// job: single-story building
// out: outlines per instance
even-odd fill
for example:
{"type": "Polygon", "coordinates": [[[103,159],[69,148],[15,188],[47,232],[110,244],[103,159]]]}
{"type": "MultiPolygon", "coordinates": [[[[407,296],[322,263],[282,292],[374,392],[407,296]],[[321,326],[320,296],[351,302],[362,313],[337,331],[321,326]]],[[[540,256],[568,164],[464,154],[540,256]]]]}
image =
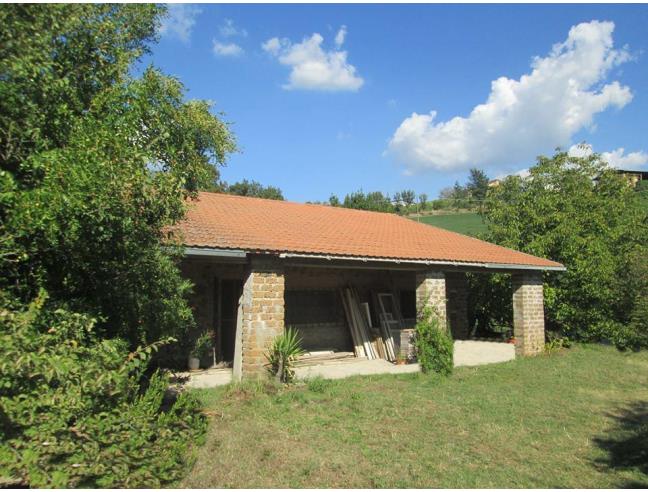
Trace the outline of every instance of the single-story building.
{"type": "Polygon", "coordinates": [[[430,226],[393,214],[203,192],[190,204],[186,219],[178,226],[177,233],[186,250],[180,271],[196,285],[191,302],[199,329],[214,331],[217,360],[232,362],[234,380],[256,376],[265,371],[265,353],[273,338],[290,325],[299,330],[305,350],[312,351],[351,352],[369,357],[388,358],[409,350],[408,341],[417,315],[426,306],[432,306],[439,317],[447,323],[455,340],[469,337],[466,278],[466,272],[510,272],[513,284],[514,332],[517,355],[534,355],[544,347],[543,270],[565,270],[559,263],[430,226]]]}

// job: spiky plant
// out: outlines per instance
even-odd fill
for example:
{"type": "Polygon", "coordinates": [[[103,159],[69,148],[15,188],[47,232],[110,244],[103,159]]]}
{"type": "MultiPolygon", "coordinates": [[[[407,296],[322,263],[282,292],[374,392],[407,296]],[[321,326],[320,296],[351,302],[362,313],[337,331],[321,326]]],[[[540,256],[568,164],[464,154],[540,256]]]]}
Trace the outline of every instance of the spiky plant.
{"type": "Polygon", "coordinates": [[[270,373],[278,382],[289,383],[294,379],[294,364],[298,357],[304,353],[301,347],[301,339],[296,329],[288,327],[283,334],[276,337],[266,355],[269,365],[268,369],[270,373]]]}

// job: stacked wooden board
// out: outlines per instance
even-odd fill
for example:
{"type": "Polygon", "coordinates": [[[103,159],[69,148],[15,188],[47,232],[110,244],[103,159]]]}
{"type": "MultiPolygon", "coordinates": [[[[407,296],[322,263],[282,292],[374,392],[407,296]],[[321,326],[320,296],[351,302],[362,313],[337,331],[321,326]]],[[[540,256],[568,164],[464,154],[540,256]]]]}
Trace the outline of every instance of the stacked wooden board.
{"type": "Polygon", "coordinates": [[[381,322],[381,329],[379,333],[375,333],[372,329],[369,317],[367,306],[361,306],[360,300],[356,289],[350,286],[341,290],[342,303],[354,346],[354,350],[357,357],[365,357],[368,359],[385,359],[391,361],[396,360],[395,354],[393,337],[389,329],[389,325],[381,322]]]}

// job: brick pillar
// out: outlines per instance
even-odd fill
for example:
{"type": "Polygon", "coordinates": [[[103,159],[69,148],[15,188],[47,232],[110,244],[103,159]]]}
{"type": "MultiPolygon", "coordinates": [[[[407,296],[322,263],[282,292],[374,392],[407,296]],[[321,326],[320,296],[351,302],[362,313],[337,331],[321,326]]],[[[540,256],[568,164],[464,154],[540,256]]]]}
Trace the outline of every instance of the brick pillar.
{"type": "Polygon", "coordinates": [[[237,329],[234,368],[234,379],[238,380],[259,377],[265,374],[267,361],[265,355],[275,336],[284,332],[284,274],[283,267],[278,258],[271,257],[252,257],[249,271],[244,284],[240,312],[240,323],[237,329]]]}
{"type": "Polygon", "coordinates": [[[435,313],[442,319],[442,325],[446,325],[447,321],[446,310],[446,283],[444,273],[440,271],[428,271],[424,272],[420,272],[416,274],[416,300],[417,316],[421,315],[424,308],[429,305],[434,308],[435,313]]]}
{"type": "Polygon", "coordinates": [[[514,326],[514,332],[517,355],[535,355],[543,351],[545,341],[544,324],[543,289],[542,273],[537,271],[512,274],[514,326]]]}
{"type": "Polygon", "coordinates": [[[446,285],[448,301],[447,310],[447,316],[452,335],[454,339],[467,339],[469,335],[468,304],[468,284],[466,274],[461,272],[453,272],[446,275],[446,285]]]}

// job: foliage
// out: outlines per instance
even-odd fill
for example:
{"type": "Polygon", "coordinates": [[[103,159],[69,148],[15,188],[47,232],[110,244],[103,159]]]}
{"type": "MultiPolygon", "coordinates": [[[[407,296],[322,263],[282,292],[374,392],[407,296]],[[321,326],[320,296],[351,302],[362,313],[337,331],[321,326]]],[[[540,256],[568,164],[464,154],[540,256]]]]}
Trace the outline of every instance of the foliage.
{"type": "Polygon", "coordinates": [[[621,297],[627,302],[625,308],[630,314],[628,323],[616,323],[612,331],[614,335],[612,339],[617,347],[623,350],[628,349],[637,350],[643,347],[648,347],[648,246],[642,244],[629,254],[625,273],[619,280],[619,289],[622,293],[621,297]]]}
{"type": "Polygon", "coordinates": [[[495,334],[504,338],[512,337],[512,321],[513,317],[512,294],[512,287],[510,275],[497,273],[493,274],[486,274],[472,273],[467,275],[469,294],[471,301],[468,305],[469,309],[469,324],[474,328],[476,336],[489,337],[495,334]]]}
{"type": "Polygon", "coordinates": [[[548,341],[545,345],[545,351],[549,353],[568,348],[572,348],[572,343],[570,339],[566,337],[561,336],[554,332],[547,332],[548,341]]]}
{"type": "Polygon", "coordinates": [[[228,185],[227,183],[221,184],[220,189],[222,192],[235,195],[280,200],[284,200],[282,192],[278,187],[270,186],[265,186],[253,180],[251,181],[245,180],[228,185]]]}
{"type": "Polygon", "coordinates": [[[484,171],[476,168],[470,168],[468,181],[465,187],[469,193],[471,197],[479,201],[483,201],[486,197],[489,187],[489,179],[484,171]]]}
{"type": "Polygon", "coordinates": [[[278,382],[289,383],[293,381],[294,377],[294,364],[298,357],[304,353],[301,347],[301,339],[299,336],[298,331],[288,326],[284,333],[274,338],[272,345],[266,355],[269,365],[268,370],[271,375],[275,377],[278,382]]]}
{"type": "Polygon", "coordinates": [[[448,375],[452,373],[453,369],[453,352],[454,346],[452,338],[447,328],[441,325],[439,317],[432,309],[428,307],[423,310],[415,327],[415,340],[417,359],[423,373],[435,372],[444,375],[448,375]]]}
{"type": "Polygon", "coordinates": [[[157,487],[178,478],[187,459],[187,442],[199,435],[204,423],[191,397],[181,396],[176,404],[162,412],[162,400],[169,381],[160,373],[147,378],[151,357],[194,324],[185,296],[191,285],[180,277],[176,264],[180,249],[174,245],[173,226],[183,218],[187,199],[218,176],[217,168],[236,147],[226,124],[212,114],[206,101],[186,101],[182,83],[150,67],[135,78],[132,65],[148,48],[165,7],[153,5],[25,5],[11,4],[0,9],[0,235],[0,352],[0,406],[2,479],[30,486],[157,487]],[[30,302],[44,290],[49,293],[50,301],[30,302]]]}
{"type": "Polygon", "coordinates": [[[204,332],[197,338],[191,351],[191,356],[197,358],[201,358],[207,355],[213,346],[212,334],[208,332],[204,332]]]}
{"type": "Polygon", "coordinates": [[[537,165],[531,168],[529,177],[510,176],[488,193],[483,211],[490,229],[486,239],[498,244],[563,263],[568,268],[566,273],[548,273],[545,278],[545,311],[549,327],[575,339],[589,340],[610,339],[614,336],[613,323],[627,323],[633,310],[634,299],[623,293],[620,283],[634,274],[629,270],[629,259],[633,251],[648,243],[647,215],[638,202],[637,197],[625,180],[610,168],[596,155],[578,158],[559,151],[551,158],[539,156],[537,165]]]}
{"type": "Polygon", "coordinates": [[[46,296],[42,294],[24,310],[17,310],[6,301],[0,309],[0,343],[4,352],[0,362],[0,458],[0,483],[40,488],[59,487],[115,487],[156,488],[180,478],[188,462],[190,444],[204,433],[206,425],[196,400],[189,394],[181,394],[175,403],[163,411],[163,399],[169,383],[167,376],[158,372],[148,377],[144,375],[151,357],[164,340],[129,353],[125,342],[98,338],[94,328],[95,320],[85,315],[46,305],[46,296]]]}
{"type": "MultiPolygon", "coordinates": [[[[101,334],[126,338],[132,347],[157,340],[163,334],[180,335],[194,323],[184,297],[190,285],[179,276],[175,263],[178,251],[167,245],[168,228],[183,217],[186,201],[201,184],[213,181],[216,168],[235,147],[227,126],[210,113],[209,105],[202,101],[183,101],[184,90],[180,82],[149,68],[138,80],[128,77],[128,63],[144,51],[160,10],[143,6],[67,5],[8,5],[1,11],[6,22],[3,31],[25,50],[9,50],[0,81],[0,92],[22,94],[22,100],[35,114],[55,114],[58,106],[66,122],[58,125],[36,116],[23,123],[35,125],[19,139],[32,142],[1,161],[0,186],[2,209],[0,266],[3,272],[0,288],[8,289],[26,302],[44,286],[53,298],[98,318],[101,334]],[[76,54],[83,51],[103,53],[98,60],[84,68],[95,75],[88,82],[76,71],[59,71],[59,67],[80,63],[76,54]],[[25,71],[36,62],[42,84],[55,86],[50,94],[46,86],[38,90],[25,80],[25,71]],[[30,38],[21,31],[27,18],[44,28],[42,32],[30,38]],[[68,100],[77,90],[85,103],[72,112],[73,103],[68,100]],[[43,43],[57,46],[56,50],[36,55],[43,43]],[[67,97],[60,97],[57,87],[61,84],[66,88],[67,97]],[[84,84],[91,81],[91,92],[84,84]]],[[[3,112],[4,135],[12,132],[14,112],[3,112]]]]}
{"type": "Polygon", "coordinates": [[[394,207],[392,204],[389,196],[378,191],[366,193],[366,194],[361,190],[346,195],[341,206],[348,208],[384,212],[394,212],[394,207]]]}
{"type": "Polygon", "coordinates": [[[337,195],[333,194],[331,194],[331,195],[329,198],[329,205],[332,206],[338,207],[341,206],[341,203],[337,195]]]}

